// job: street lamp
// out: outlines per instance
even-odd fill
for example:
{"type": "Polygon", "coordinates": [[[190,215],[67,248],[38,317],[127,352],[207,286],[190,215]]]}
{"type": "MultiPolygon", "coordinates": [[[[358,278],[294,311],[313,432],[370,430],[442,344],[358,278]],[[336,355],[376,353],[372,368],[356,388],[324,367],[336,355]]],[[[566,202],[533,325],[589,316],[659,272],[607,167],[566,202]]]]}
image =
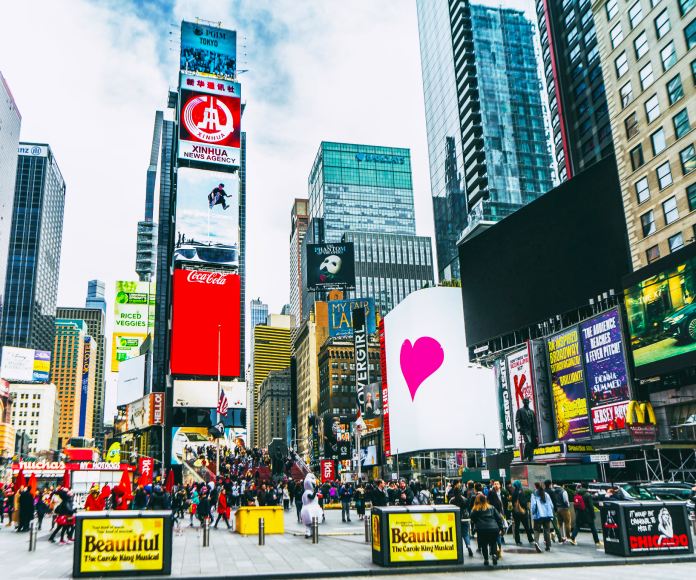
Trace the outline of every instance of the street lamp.
{"type": "Polygon", "coordinates": [[[483,440],[483,450],[482,461],[482,465],[484,468],[487,467],[487,453],[486,438],[484,433],[478,433],[476,434],[482,436],[483,440]]]}

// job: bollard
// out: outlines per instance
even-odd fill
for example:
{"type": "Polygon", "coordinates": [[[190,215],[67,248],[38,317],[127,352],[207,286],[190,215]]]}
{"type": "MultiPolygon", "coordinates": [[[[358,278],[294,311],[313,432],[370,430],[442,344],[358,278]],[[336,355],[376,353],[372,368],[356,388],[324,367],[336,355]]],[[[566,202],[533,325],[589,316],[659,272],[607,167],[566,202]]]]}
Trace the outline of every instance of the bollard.
{"type": "Polygon", "coordinates": [[[313,517],[311,526],[312,530],[312,542],[313,544],[317,544],[319,540],[319,518],[317,517],[313,517]]]}
{"type": "Polygon", "coordinates": [[[35,521],[30,521],[29,540],[29,551],[31,552],[36,550],[38,531],[35,521]]]}
{"type": "Polygon", "coordinates": [[[371,543],[372,539],[371,519],[370,515],[365,515],[364,517],[365,531],[365,543],[371,543]]]}
{"type": "Polygon", "coordinates": [[[203,547],[208,547],[210,542],[210,525],[208,517],[204,518],[203,527],[203,547]]]}
{"type": "Polygon", "coordinates": [[[263,518],[259,518],[258,539],[258,543],[260,546],[265,545],[265,519],[263,518]]]}

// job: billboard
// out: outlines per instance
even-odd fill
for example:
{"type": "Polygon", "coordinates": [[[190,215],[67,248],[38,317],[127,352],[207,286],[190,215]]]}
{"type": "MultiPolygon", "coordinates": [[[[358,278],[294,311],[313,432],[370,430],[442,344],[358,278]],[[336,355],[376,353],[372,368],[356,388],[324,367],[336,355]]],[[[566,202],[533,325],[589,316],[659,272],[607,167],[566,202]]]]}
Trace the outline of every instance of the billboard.
{"type": "Polygon", "coordinates": [[[176,212],[176,231],[174,257],[175,262],[180,263],[223,265],[228,269],[239,267],[239,177],[235,174],[184,168],[180,168],[178,172],[176,212]]]}
{"type": "MultiPolygon", "coordinates": [[[[194,482],[207,482],[215,477],[208,467],[209,457],[213,457],[212,467],[214,468],[217,445],[218,441],[210,434],[208,427],[174,427],[172,430],[171,465],[183,465],[183,483],[188,484],[194,482]]],[[[221,449],[225,447],[232,449],[246,446],[246,428],[224,428],[225,434],[219,441],[221,449]]]]}
{"type": "Polygon", "coordinates": [[[365,412],[365,407],[366,387],[369,382],[369,368],[368,337],[366,323],[365,309],[359,307],[353,310],[354,338],[355,381],[356,387],[356,407],[359,415],[362,416],[365,412]]]}
{"type": "Polygon", "coordinates": [[[352,313],[354,309],[359,307],[365,310],[366,317],[367,331],[369,335],[373,335],[376,331],[376,318],[374,298],[357,298],[353,299],[330,301],[328,303],[329,329],[329,336],[334,337],[353,337],[353,320],[352,313]]]}
{"type": "Polygon", "coordinates": [[[576,439],[590,436],[586,389],[582,355],[580,345],[580,335],[578,327],[572,327],[547,338],[547,342],[549,361],[549,370],[551,378],[557,439],[561,440],[576,439]]]}
{"type": "Polygon", "coordinates": [[[180,77],[179,112],[179,142],[178,155],[181,160],[235,168],[240,166],[241,120],[241,88],[239,83],[227,80],[206,78],[182,73],[180,77]]]}
{"type": "Polygon", "coordinates": [[[614,308],[580,324],[587,391],[587,397],[592,429],[595,434],[624,428],[626,409],[631,396],[622,332],[622,327],[619,309],[614,308]]]}
{"type": "Polygon", "coordinates": [[[497,359],[494,364],[494,368],[498,390],[498,401],[500,417],[501,433],[501,441],[504,448],[511,448],[515,446],[515,442],[514,419],[512,409],[511,395],[508,383],[506,365],[504,359],[497,359]]]}
{"type": "MultiPolygon", "coordinates": [[[[209,408],[216,408],[218,399],[217,386],[217,381],[199,381],[173,380],[173,407],[180,407],[209,408]]],[[[229,408],[246,408],[246,382],[232,381],[222,381],[221,386],[227,398],[229,408]]]]}
{"type": "Polygon", "coordinates": [[[182,21],[181,32],[180,69],[187,72],[224,77],[234,78],[236,74],[236,31],[186,21],[182,21]]]}
{"type": "Polygon", "coordinates": [[[354,243],[321,244],[307,244],[307,266],[306,270],[307,274],[306,286],[308,290],[313,291],[327,289],[335,287],[350,288],[355,287],[354,243]]]}
{"type": "Polygon", "coordinates": [[[365,447],[361,447],[360,454],[360,458],[362,468],[376,466],[380,464],[380,459],[378,450],[378,446],[375,444],[373,445],[369,445],[365,447]]]}
{"type": "Polygon", "coordinates": [[[10,381],[23,382],[35,382],[39,383],[48,382],[50,373],[51,352],[17,347],[2,346],[2,361],[0,367],[0,378],[10,381]]]}
{"type": "Polygon", "coordinates": [[[240,278],[237,274],[191,270],[175,270],[173,278],[173,305],[170,366],[172,375],[218,376],[218,335],[220,344],[220,372],[222,377],[235,377],[240,375],[240,278]]]}
{"type": "Polygon", "coordinates": [[[675,370],[696,364],[696,245],[691,244],[635,273],[626,280],[625,303],[633,356],[637,378],[643,378],[675,370]]]}
{"type": "Polygon", "coordinates": [[[163,424],[164,420],[164,405],[165,401],[164,397],[164,393],[159,392],[157,393],[151,393],[139,399],[128,404],[126,410],[126,430],[143,429],[150,426],[163,424]]]}
{"type": "Polygon", "coordinates": [[[84,337],[83,362],[81,380],[80,402],[79,415],[78,436],[83,437],[85,436],[87,409],[89,394],[89,376],[90,370],[91,348],[92,344],[90,336],[84,337]]]}
{"type": "Polygon", "coordinates": [[[154,334],[155,308],[155,282],[117,281],[115,287],[114,316],[114,328],[112,340],[111,372],[118,372],[120,362],[139,355],[139,348],[149,334],[154,334]]]}
{"type": "Polygon", "coordinates": [[[494,371],[470,363],[464,330],[464,313],[459,289],[439,287],[424,289],[411,293],[383,319],[384,360],[382,374],[386,386],[383,390],[385,455],[429,449],[466,449],[483,447],[481,434],[485,434],[488,446],[492,448],[500,448],[500,431],[498,427],[494,371]]]}
{"type": "Polygon", "coordinates": [[[126,360],[119,364],[119,368],[117,388],[117,397],[116,406],[124,405],[142,397],[144,393],[146,372],[147,355],[140,355],[126,360]]]}
{"type": "Polygon", "coordinates": [[[523,405],[523,398],[529,398],[530,401],[529,408],[535,411],[536,405],[533,380],[530,346],[528,342],[527,345],[521,349],[510,354],[506,357],[508,388],[511,393],[511,403],[512,407],[511,412],[515,444],[519,443],[519,439],[515,424],[515,419],[517,412],[523,405]]]}
{"type": "Polygon", "coordinates": [[[333,415],[328,415],[323,418],[324,444],[324,459],[345,460],[351,458],[351,445],[350,422],[349,418],[345,416],[333,415]]]}

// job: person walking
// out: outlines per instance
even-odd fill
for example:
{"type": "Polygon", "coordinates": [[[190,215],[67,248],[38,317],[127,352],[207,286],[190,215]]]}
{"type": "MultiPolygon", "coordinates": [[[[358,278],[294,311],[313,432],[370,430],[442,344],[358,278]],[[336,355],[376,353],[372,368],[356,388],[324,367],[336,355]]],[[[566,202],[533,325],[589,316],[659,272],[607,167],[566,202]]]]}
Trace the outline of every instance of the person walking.
{"type": "Polygon", "coordinates": [[[147,510],[171,510],[171,500],[169,494],[164,490],[160,484],[155,484],[152,494],[148,503],[147,510]]]}
{"type": "Polygon", "coordinates": [[[553,492],[552,484],[551,480],[546,480],[544,483],[544,490],[547,496],[551,498],[553,505],[553,516],[551,522],[550,521],[552,527],[551,536],[552,541],[557,543],[561,542],[561,533],[558,526],[556,500],[555,495],[553,492]]]}
{"type": "Polygon", "coordinates": [[[576,538],[579,532],[581,526],[590,528],[596,547],[600,547],[604,544],[599,540],[595,522],[594,503],[590,493],[579,484],[578,485],[573,500],[576,516],[575,525],[569,541],[572,545],[577,545],[576,538]]]}
{"type": "Polygon", "coordinates": [[[193,527],[193,519],[197,512],[198,506],[200,502],[200,498],[197,489],[192,489],[191,496],[189,504],[190,522],[190,527],[193,527]]]}
{"type": "Polygon", "coordinates": [[[553,502],[551,498],[547,493],[543,485],[539,482],[535,482],[535,491],[532,495],[531,500],[531,510],[534,527],[535,538],[534,545],[536,551],[540,553],[541,549],[538,542],[540,535],[543,529],[545,548],[546,551],[550,551],[551,546],[550,525],[553,518],[553,502]]]}
{"type": "Polygon", "coordinates": [[[370,499],[373,507],[383,507],[387,506],[389,502],[388,497],[386,490],[385,491],[386,486],[384,481],[378,478],[375,483],[370,499]]]}
{"type": "Polygon", "coordinates": [[[54,543],[56,535],[60,532],[60,544],[66,544],[64,537],[67,532],[69,537],[70,520],[74,512],[72,501],[66,490],[61,488],[55,494],[60,498],[60,502],[56,506],[54,512],[56,516],[56,526],[48,539],[49,542],[54,543]]]}
{"type": "Polygon", "coordinates": [[[201,493],[197,510],[197,516],[200,522],[202,528],[205,524],[205,521],[211,519],[211,515],[212,507],[210,500],[210,496],[207,490],[207,486],[203,486],[201,493]]]}
{"type": "Polygon", "coordinates": [[[302,499],[301,487],[299,483],[295,487],[295,492],[294,499],[296,510],[298,523],[302,523],[301,516],[301,512],[303,504],[302,499]]]}
{"type": "Polygon", "coordinates": [[[554,506],[556,510],[560,535],[559,536],[561,542],[566,543],[571,535],[572,534],[571,517],[568,493],[564,488],[557,484],[553,484],[551,495],[554,502],[554,506]]]}
{"type": "Polygon", "coordinates": [[[524,527],[530,545],[534,543],[531,531],[529,527],[528,518],[528,511],[529,503],[527,499],[527,494],[523,488],[520,480],[514,480],[513,485],[512,503],[513,505],[513,525],[514,537],[516,545],[522,545],[520,538],[520,526],[524,527]]]}
{"type": "Polygon", "coordinates": [[[356,511],[360,520],[364,520],[365,516],[365,500],[366,496],[365,489],[361,482],[356,488],[354,494],[354,499],[356,511]]]}
{"type": "Polygon", "coordinates": [[[284,511],[289,511],[290,507],[290,501],[291,499],[289,490],[287,484],[283,484],[282,487],[282,495],[283,507],[284,511]]]}
{"type": "Polygon", "coordinates": [[[34,498],[29,487],[22,487],[19,496],[19,526],[17,530],[19,532],[25,532],[29,531],[29,525],[34,517],[35,508],[34,503],[34,498]]]}
{"type": "Polygon", "coordinates": [[[497,550],[497,536],[504,530],[504,524],[502,518],[496,509],[489,504],[486,497],[482,492],[476,496],[471,513],[471,520],[476,525],[479,546],[484,559],[484,565],[489,567],[489,553],[492,557],[493,565],[497,566],[498,561],[497,550]]]}
{"type": "Polygon", "coordinates": [[[342,520],[344,523],[351,522],[350,515],[350,506],[353,494],[352,487],[350,483],[346,483],[340,487],[339,492],[339,498],[341,503],[342,509],[342,520]]]}
{"type": "Polygon", "coordinates": [[[50,511],[49,504],[50,498],[46,492],[42,493],[44,494],[39,493],[37,498],[36,507],[36,511],[38,522],[38,530],[42,530],[42,523],[44,518],[50,511]]]}
{"type": "Polygon", "coordinates": [[[402,506],[407,505],[413,505],[414,495],[413,491],[410,486],[407,486],[405,479],[401,479],[399,483],[399,487],[397,491],[397,504],[402,506]]]}
{"type": "MultiPolygon", "coordinates": [[[[499,481],[494,481],[491,486],[487,498],[490,505],[496,509],[503,519],[504,527],[506,523],[505,518],[505,511],[501,493],[501,486],[499,481]]],[[[502,545],[504,542],[504,533],[497,537],[497,555],[499,559],[502,557],[502,545]]]]}
{"type": "Polygon", "coordinates": [[[227,502],[227,493],[224,487],[220,489],[218,498],[217,509],[217,518],[214,526],[216,529],[221,518],[226,524],[228,529],[232,528],[231,527],[229,522],[230,512],[230,508],[227,502]]]}
{"type": "Polygon", "coordinates": [[[456,482],[453,488],[454,491],[449,503],[460,508],[461,533],[464,543],[468,551],[470,557],[474,556],[471,546],[471,533],[469,503],[462,493],[462,487],[461,482],[456,482]]]}

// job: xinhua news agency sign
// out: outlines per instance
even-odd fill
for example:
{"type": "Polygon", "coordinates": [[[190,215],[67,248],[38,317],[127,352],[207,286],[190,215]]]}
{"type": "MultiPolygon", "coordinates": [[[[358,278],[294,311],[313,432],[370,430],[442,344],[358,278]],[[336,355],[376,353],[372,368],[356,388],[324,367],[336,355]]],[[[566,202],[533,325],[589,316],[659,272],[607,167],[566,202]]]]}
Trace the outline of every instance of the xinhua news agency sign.
{"type": "Polygon", "coordinates": [[[361,416],[365,411],[365,394],[367,386],[369,383],[369,367],[366,317],[364,308],[357,308],[353,310],[353,326],[355,357],[356,394],[358,410],[361,416]]]}

